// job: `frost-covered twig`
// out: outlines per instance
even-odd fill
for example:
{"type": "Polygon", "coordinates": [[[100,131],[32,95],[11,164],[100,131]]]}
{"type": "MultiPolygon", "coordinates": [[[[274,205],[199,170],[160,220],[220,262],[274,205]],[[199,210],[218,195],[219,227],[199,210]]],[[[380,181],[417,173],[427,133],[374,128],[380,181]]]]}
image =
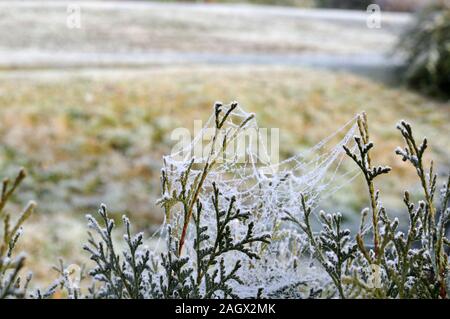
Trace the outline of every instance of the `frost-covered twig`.
{"type": "Polygon", "coordinates": [[[342,216],[340,213],[334,214],[326,214],[322,211],[319,215],[320,221],[322,226],[322,230],[319,234],[315,234],[312,229],[310,218],[313,209],[306,202],[305,195],[301,194],[301,202],[303,214],[303,221],[300,221],[290,213],[286,211],[287,217],[283,218],[297,225],[306,234],[313,249],[313,255],[321,264],[332,280],[342,300],[346,298],[342,282],[343,280],[343,272],[346,262],[353,259],[357,248],[356,244],[350,239],[350,231],[347,229],[342,229],[342,216]]]}
{"type": "Polygon", "coordinates": [[[20,271],[24,267],[25,257],[22,253],[15,257],[14,252],[17,242],[22,233],[22,225],[31,215],[36,205],[34,202],[29,202],[15,223],[11,225],[10,215],[4,211],[5,206],[8,201],[22,182],[26,176],[25,170],[21,169],[11,185],[9,179],[4,179],[1,187],[0,204],[0,218],[3,224],[2,231],[2,240],[0,244],[0,299],[14,297],[25,297],[28,285],[31,279],[31,274],[27,276],[25,283],[22,285],[18,276],[20,271]]]}
{"type": "Polygon", "coordinates": [[[214,107],[215,111],[215,128],[210,150],[201,170],[195,177],[191,184],[189,180],[191,170],[194,163],[194,157],[191,161],[187,168],[180,176],[176,176],[179,180],[181,188],[179,192],[173,187],[173,182],[168,174],[166,169],[162,169],[161,180],[163,197],[158,201],[164,209],[167,220],[171,218],[171,209],[176,203],[181,203],[183,207],[183,222],[178,243],[178,253],[180,256],[186,239],[188,227],[196,204],[207,176],[216,163],[217,159],[226,152],[227,142],[234,139],[253,116],[251,115],[240,122],[237,130],[230,132],[224,130],[224,125],[229,118],[233,111],[238,106],[238,102],[231,103],[228,108],[224,110],[223,103],[217,102],[214,107]],[[219,144],[219,149],[216,148],[219,144]],[[225,113],[221,116],[224,111],[225,113]]]}
{"type": "Polygon", "coordinates": [[[398,147],[395,152],[402,157],[402,161],[408,161],[415,168],[423,189],[425,200],[423,207],[423,213],[429,217],[424,220],[424,225],[428,226],[424,230],[427,237],[428,251],[434,259],[433,263],[434,269],[434,275],[439,283],[439,295],[444,299],[447,295],[447,282],[446,278],[448,273],[448,257],[444,250],[445,226],[449,221],[449,215],[447,207],[449,195],[450,173],[449,180],[442,190],[443,196],[443,200],[441,205],[441,209],[438,213],[434,204],[434,197],[436,190],[436,186],[437,176],[434,172],[434,166],[432,160],[428,171],[426,171],[424,164],[424,154],[428,146],[428,142],[425,137],[419,145],[414,138],[411,125],[405,121],[401,121],[397,126],[403,137],[406,145],[403,149],[398,147]]]}
{"type": "Polygon", "coordinates": [[[103,283],[103,285],[98,293],[100,297],[117,298],[131,298],[138,299],[143,297],[144,278],[150,279],[149,268],[150,252],[144,249],[141,251],[140,249],[143,244],[143,234],[141,233],[131,237],[130,228],[130,223],[127,217],[123,216],[123,222],[125,226],[125,232],[124,239],[127,243],[128,249],[122,251],[122,259],[116,251],[112,233],[115,226],[114,221],[108,217],[106,206],[103,204],[99,210],[99,214],[102,220],[103,227],[99,224],[95,218],[90,215],[87,216],[89,227],[101,238],[98,242],[91,234],[87,245],[83,246],[85,250],[91,254],[90,258],[98,265],[90,271],[90,275],[94,277],[96,281],[103,283]]]}
{"type": "MultiPolygon", "coordinates": [[[[356,136],[354,139],[357,145],[360,154],[354,152],[344,145],[343,147],[346,153],[360,168],[365,178],[369,193],[371,207],[373,234],[373,240],[375,256],[376,261],[369,260],[370,264],[374,262],[378,264],[379,262],[380,250],[379,252],[380,236],[378,226],[379,219],[378,202],[378,193],[375,189],[373,180],[379,175],[388,173],[391,169],[389,166],[372,166],[370,152],[374,145],[369,139],[369,131],[367,117],[366,113],[362,113],[357,120],[360,136],[356,136]]],[[[357,240],[361,250],[366,251],[366,250],[360,233],[357,240]]],[[[365,253],[363,254],[369,259],[371,258],[365,253]]]]}
{"type": "Polygon", "coordinates": [[[343,231],[340,239],[340,214],[328,215],[321,213],[318,218],[322,229],[319,235],[314,233],[309,220],[312,210],[306,203],[305,196],[301,197],[303,220],[299,220],[289,213],[286,219],[296,224],[306,234],[313,249],[313,255],[322,265],[333,281],[341,297],[414,298],[446,298],[448,287],[448,256],[443,247],[450,243],[445,233],[446,226],[450,221],[450,210],[448,206],[450,199],[450,174],[441,192],[442,198],[440,209],[436,209],[434,203],[437,176],[433,171],[432,163],[427,174],[424,168],[423,156],[428,144],[425,138],[419,147],[413,136],[411,126],[403,120],[398,126],[405,140],[406,145],[404,149],[397,148],[396,153],[402,156],[404,161],[408,161],[416,168],[424,193],[424,199],[416,205],[412,203],[409,193],[405,192],[403,200],[409,217],[409,225],[401,225],[397,218],[391,219],[379,200],[379,191],[375,191],[373,180],[379,175],[389,172],[391,168],[383,166],[375,167],[371,165],[370,151],[374,145],[370,143],[366,115],[361,115],[358,120],[360,135],[354,138],[359,151],[358,154],[344,146],[346,152],[360,168],[363,173],[369,190],[372,218],[371,229],[365,226],[365,217],[370,209],[363,209],[361,228],[353,241],[348,232],[343,231]],[[365,242],[364,237],[371,231],[373,235],[373,249],[365,242]],[[345,252],[350,252],[345,259],[339,257],[344,241],[349,245],[345,252]],[[347,261],[344,269],[340,260],[347,261]],[[376,284],[369,280],[377,280],[376,284]]]}

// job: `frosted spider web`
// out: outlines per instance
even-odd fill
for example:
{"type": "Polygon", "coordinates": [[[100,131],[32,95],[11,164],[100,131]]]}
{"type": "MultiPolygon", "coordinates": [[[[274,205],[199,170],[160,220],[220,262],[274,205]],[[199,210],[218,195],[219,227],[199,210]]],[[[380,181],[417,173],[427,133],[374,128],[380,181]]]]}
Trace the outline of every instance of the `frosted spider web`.
{"type": "MultiPolygon", "coordinates": [[[[271,245],[256,247],[262,261],[247,261],[239,272],[245,284],[234,287],[240,297],[250,297],[255,296],[259,288],[264,287],[264,292],[269,295],[292,283],[319,280],[315,267],[297,267],[298,263],[303,260],[300,251],[305,242],[304,237],[297,229],[282,224],[281,220],[287,211],[299,218],[303,214],[300,203],[300,194],[305,195],[311,206],[316,207],[319,200],[331,195],[357,176],[357,170],[345,170],[341,168],[345,155],[342,145],[345,145],[351,149],[355,148],[353,137],[357,128],[356,116],[350,120],[337,130],[314,146],[280,162],[273,162],[268,143],[268,138],[262,134],[255,117],[239,106],[234,108],[225,122],[222,130],[227,137],[227,147],[224,153],[220,138],[204,147],[205,140],[211,140],[211,133],[215,128],[215,113],[208,119],[200,133],[188,144],[164,158],[164,168],[169,178],[175,179],[185,172],[193,160],[194,163],[187,179],[191,182],[201,173],[205,163],[216,160],[205,179],[198,198],[203,206],[202,223],[207,226],[210,232],[214,232],[216,227],[214,208],[211,199],[213,181],[223,195],[220,205],[224,210],[228,205],[228,201],[233,195],[236,199],[236,208],[251,213],[250,219],[255,225],[254,234],[269,233],[272,237],[271,245]],[[246,135],[245,146],[239,148],[239,137],[246,135]]],[[[232,230],[235,238],[242,238],[248,229],[242,223],[235,223],[232,230]]],[[[194,254],[192,246],[195,232],[191,229],[187,233],[185,254],[194,254]]],[[[231,266],[238,259],[242,259],[242,253],[230,251],[226,261],[231,266]]],[[[297,289],[285,297],[299,297],[297,289]]],[[[222,115],[231,107],[224,105],[222,115]]],[[[179,219],[183,212],[175,212],[179,219]]],[[[166,220],[163,227],[171,222],[166,220]]]]}

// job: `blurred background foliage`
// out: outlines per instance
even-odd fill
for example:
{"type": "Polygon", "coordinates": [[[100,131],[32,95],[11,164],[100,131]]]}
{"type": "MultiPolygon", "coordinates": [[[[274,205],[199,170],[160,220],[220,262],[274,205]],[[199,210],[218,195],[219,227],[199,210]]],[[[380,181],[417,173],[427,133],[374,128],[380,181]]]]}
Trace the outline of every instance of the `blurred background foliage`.
{"type": "MultiPolygon", "coordinates": [[[[378,4],[382,10],[393,11],[401,11],[410,12],[429,5],[437,3],[443,3],[448,0],[243,0],[178,0],[180,2],[209,3],[244,3],[270,5],[285,6],[308,7],[330,8],[339,9],[343,9],[366,10],[367,6],[371,4],[378,4]]],[[[167,2],[174,2],[175,0],[164,0],[167,2]]]]}
{"type": "Polygon", "coordinates": [[[450,6],[443,3],[425,8],[419,12],[415,21],[412,26],[405,31],[401,39],[399,47],[406,55],[406,63],[405,79],[410,86],[423,92],[431,95],[446,98],[450,98],[450,6]]]}

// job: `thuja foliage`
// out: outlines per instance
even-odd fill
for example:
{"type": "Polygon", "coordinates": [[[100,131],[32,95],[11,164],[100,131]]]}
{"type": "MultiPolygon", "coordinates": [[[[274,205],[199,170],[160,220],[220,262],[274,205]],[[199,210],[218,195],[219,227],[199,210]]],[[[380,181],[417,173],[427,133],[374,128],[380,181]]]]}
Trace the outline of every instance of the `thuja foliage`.
{"type": "Polygon", "coordinates": [[[300,221],[287,211],[285,220],[292,222],[300,228],[306,235],[311,244],[314,248],[314,255],[331,278],[340,296],[345,297],[343,285],[344,267],[348,260],[354,257],[356,249],[356,244],[352,243],[350,236],[350,231],[347,229],[342,229],[342,215],[338,213],[336,214],[328,215],[321,211],[319,216],[323,229],[319,234],[315,234],[312,229],[310,218],[312,212],[312,208],[306,204],[305,196],[301,195],[301,203],[304,214],[304,220],[300,221]]]}
{"type": "Polygon", "coordinates": [[[253,222],[249,221],[250,213],[236,207],[236,198],[222,193],[215,183],[204,185],[206,176],[214,166],[218,156],[224,151],[226,142],[233,139],[252,117],[243,119],[236,132],[222,134],[224,124],[233,110],[238,106],[233,102],[227,110],[218,102],[215,106],[215,133],[210,151],[205,163],[193,181],[188,178],[194,165],[193,161],[178,176],[172,176],[163,169],[161,174],[162,190],[162,197],[159,202],[166,212],[167,223],[163,227],[161,238],[165,242],[165,249],[160,253],[149,249],[144,243],[143,232],[132,236],[130,222],[125,215],[122,219],[125,245],[118,243],[115,235],[116,223],[108,214],[106,206],[102,204],[98,212],[98,218],[87,214],[88,226],[90,230],[88,243],[83,247],[96,266],[88,271],[90,282],[86,291],[82,291],[80,282],[84,276],[81,271],[75,279],[62,262],[57,269],[61,277],[45,291],[37,290],[32,296],[38,298],[51,297],[59,289],[63,291],[62,295],[71,298],[134,298],[234,298],[239,296],[234,287],[244,284],[239,273],[244,260],[255,260],[260,259],[254,246],[258,243],[269,244],[270,236],[266,234],[255,234],[253,222]],[[247,230],[243,236],[237,235],[232,229],[240,224],[247,230]],[[205,186],[212,189],[210,197],[199,197],[205,186]],[[213,226],[205,222],[206,213],[215,220],[213,226]],[[241,259],[228,258],[230,253],[241,254],[241,259]],[[213,208],[205,211],[205,206],[213,208]]]}
{"type": "Polygon", "coordinates": [[[18,273],[24,268],[25,254],[15,254],[16,245],[22,233],[22,225],[31,215],[35,207],[35,203],[30,201],[13,223],[11,216],[7,211],[7,202],[13,197],[15,192],[26,176],[25,170],[21,169],[18,174],[12,182],[7,177],[3,180],[1,188],[0,203],[0,218],[2,226],[0,231],[2,235],[0,242],[0,299],[7,298],[25,298],[28,285],[31,279],[31,274],[27,275],[25,281],[22,283],[18,273]]]}
{"type": "Polygon", "coordinates": [[[299,219],[288,213],[286,219],[294,223],[306,233],[313,252],[313,256],[318,260],[330,277],[338,293],[341,298],[369,297],[382,298],[447,298],[449,289],[448,256],[445,249],[450,243],[445,234],[446,226],[450,220],[450,211],[448,207],[450,195],[450,174],[441,191],[441,198],[439,206],[435,202],[436,184],[437,176],[434,172],[432,161],[427,168],[424,157],[428,144],[427,139],[417,142],[409,123],[402,121],[397,126],[405,142],[405,146],[394,151],[404,161],[409,163],[416,172],[423,191],[423,199],[414,204],[409,193],[405,191],[403,200],[409,219],[409,224],[403,226],[397,218],[391,218],[380,201],[380,192],[376,190],[374,182],[380,175],[389,173],[391,169],[386,166],[377,166],[372,164],[371,151],[374,145],[370,140],[366,115],[362,114],[358,119],[359,135],[354,138],[357,146],[355,151],[344,146],[346,153],[360,169],[365,179],[370,207],[363,210],[359,232],[355,236],[351,236],[350,231],[342,228],[342,218],[340,214],[320,214],[321,232],[313,232],[310,221],[311,207],[302,196],[303,219],[299,219]],[[370,221],[365,220],[370,214],[370,221]]]}
{"type": "Polygon", "coordinates": [[[365,113],[358,117],[359,134],[354,137],[355,147],[344,146],[344,151],[360,170],[366,185],[369,206],[362,210],[360,227],[356,234],[345,228],[342,213],[314,213],[315,202],[305,194],[299,194],[299,214],[283,210],[282,206],[278,206],[283,219],[269,235],[255,225],[257,211],[245,211],[236,196],[223,191],[216,183],[207,178],[227,144],[252,117],[244,118],[235,131],[224,130],[224,124],[237,104],[231,104],[228,109],[217,103],[215,109],[215,133],[211,150],[202,164],[191,162],[174,171],[164,167],[161,172],[162,195],[159,201],[165,212],[166,221],[158,238],[164,244],[157,249],[150,249],[143,233],[133,234],[131,224],[127,216],[122,217],[122,241],[118,235],[117,223],[108,213],[106,206],[102,204],[96,216],[87,215],[89,238],[83,248],[90,257],[92,266],[86,270],[76,265],[66,266],[61,260],[56,268],[60,276],[48,289],[26,293],[31,276],[22,283],[18,275],[24,264],[24,256],[13,254],[23,224],[33,211],[34,203],[28,204],[15,223],[11,223],[10,216],[5,210],[5,206],[25,177],[23,169],[11,184],[8,179],[3,182],[0,203],[0,215],[3,225],[2,241],[0,248],[0,298],[24,297],[47,298],[58,296],[70,298],[218,298],[302,296],[297,290],[305,288],[310,291],[308,297],[371,298],[448,298],[450,280],[449,275],[448,250],[450,242],[446,235],[446,227],[450,220],[450,174],[438,197],[436,175],[433,163],[427,163],[425,156],[428,145],[427,139],[417,142],[410,124],[402,120],[397,127],[404,140],[404,146],[394,150],[400,159],[408,163],[416,173],[422,189],[422,198],[415,202],[409,193],[405,191],[403,201],[410,221],[405,224],[390,216],[380,200],[381,196],[375,185],[379,177],[390,173],[391,167],[373,164],[372,151],[375,144],[370,140],[368,122],[365,113]],[[246,289],[251,277],[243,274],[252,270],[267,271],[268,257],[278,258],[273,266],[287,261],[281,250],[270,256],[263,254],[274,247],[294,250],[293,269],[312,256],[328,279],[325,283],[321,280],[292,278],[291,282],[280,281],[281,285],[270,291],[246,289]],[[299,240],[298,245],[271,246],[283,237],[284,231],[292,231],[292,225],[298,232],[296,238],[306,238],[306,242],[299,240]],[[314,286],[318,281],[325,286],[314,286]]]}
{"type": "Polygon", "coordinates": [[[253,224],[248,222],[246,235],[237,241],[233,237],[230,224],[234,221],[245,223],[250,214],[235,208],[235,199],[225,199],[218,189],[212,184],[214,191],[211,199],[214,204],[217,227],[214,233],[214,238],[210,238],[208,227],[203,225],[202,220],[203,211],[201,202],[197,201],[192,217],[195,228],[194,248],[195,252],[194,260],[179,253],[179,240],[173,236],[170,226],[168,227],[167,242],[167,250],[158,255],[151,251],[143,245],[143,234],[131,235],[130,223],[127,217],[123,215],[125,249],[119,252],[114,243],[113,232],[115,228],[115,221],[108,216],[106,207],[102,205],[98,213],[99,221],[91,215],[87,215],[89,228],[93,230],[87,245],[83,247],[90,255],[96,265],[89,273],[93,282],[87,293],[83,295],[78,287],[73,287],[73,281],[68,279],[67,270],[62,269],[62,278],[44,294],[51,295],[60,284],[67,292],[67,296],[74,298],[112,298],[116,299],[127,298],[139,299],[144,298],[220,298],[238,297],[229,282],[242,283],[238,271],[241,267],[241,261],[237,260],[230,268],[226,266],[225,259],[228,252],[237,251],[252,259],[258,259],[256,252],[251,249],[252,243],[259,242],[269,243],[269,237],[265,235],[258,236],[253,233],[253,224]],[[227,210],[222,210],[219,205],[220,200],[227,200],[228,206],[227,210]]]}
{"type": "Polygon", "coordinates": [[[193,161],[175,177],[164,168],[161,173],[162,197],[159,202],[165,211],[166,221],[162,238],[166,243],[163,253],[157,253],[144,246],[144,237],[142,233],[131,235],[131,227],[128,219],[123,216],[125,249],[120,250],[114,239],[115,221],[108,216],[106,206],[102,205],[99,211],[99,220],[88,214],[88,225],[91,230],[88,243],[84,248],[90,255],[90,259],[97,265],[88,272],[94,283],[84,295],[70,280],[66,280],[67,271],[61,270],[62,278],[44,294],[49,295],[60,285],[69,297],[114,298],[227,298],[239,297],[234,287],[244,284],[239,273],[243,260],[259,260],[255,244],[268,244],[270,237],[266,234],[255,234],[253,222],[249,221],[250,213],[236,207],[236,197],[224,195],[214,182],[210,185],[205,185],[206,177],[214,166],[219,156],[224,152],[227,142],[233,139],[252,117],[244,118],[235,132],[225,131],[224,125],[232,112],[238,105],[233,102],[227,110],[219,103],[215,104],[215,131],[210,151],[203,166],[198,169],[198,174],[191,179],[191,171],[195,165],[193,161]],[[243,236],[238,236],[232,229],[238,225],[242,226],[247,230],[243,236]],[[200,196],[206,187],[211,188],[210,197],[200,196]],[[205,216],[213,217],[214,223],[210,224],[205,222],[205,216]],[[230,253],[239,254],[241,258],[228,258],[230,253]],[[213,207],[206,211],[203,207],[213,207]]]}
{"type": "Polygon", "coordinates": [[[161,285],[164,297],[169,298],[177,297],[190,298],[238,297],[228,282],[233,281],[243,284],[237,272],[241,267],[241,260],[235,261],[228,271],[225,266],[225,258],[227,253],[235,250],[252,259],[259,259],[255,251],[251,249],[251,244],[257,242],[269,243],[269,235],[255,235],[253,231],[253,223],[248,223],[246,235],[242,239],[234,240],[230,226],[233,221],[244,222],[248,219],[249,213],[235,208],[235,198],[228,199],[224,198],[217,187],[213,184],[213,192],[211,200],[214,206],[214,212],[205,212],[215,214],[216,228],[213,239],[208,234],[208,227],[202,224],[202,214],[204,214],[201,202],[197,201],[196,210],[192,217],[195,225],[195,231],[194,246],[196,259],[193,267],[186,266],[190,263],[188,258],[180,258],[179,248],[179,243],[172,243],[169,236],[169,249],[174,244],[172,250],[166,255],[162,254],[163,265],[165,270],[166,278],[160,277],[161,285]],[[228,200],[228,206],[225,210],[220,208],[219,200],[228,200]]]}
{"type": "Polygon", "coordinates": [[[208,154],[199,171],[192,181],[188,179],[190,178],[194,163],[194,157],[184,171],[179,174],[181,176],[171,176],[167,169],[163,168],[161,172],[162,197],[158,202],[163,208],[167,220],[181,225],[181,232],[179,236],[178,249],[178,253],[181,254],[186,239],[188,227],[195,208],[199,200],[207,176],[226,151],[227,143],[235,138],[253,117],[253,114],[242,120],[237,129],[231,132],[226,129],[225,125],[232,113],[238,106],[237,102],[232,102],[227,110],[222,103],[218,102],[214,106],[214,134],[208,154]],[[174,216],[172,211],[179,203],[182,207],[182,213],[174,216]],[[176,218],[182,216],[182,222],[176,218]]]}

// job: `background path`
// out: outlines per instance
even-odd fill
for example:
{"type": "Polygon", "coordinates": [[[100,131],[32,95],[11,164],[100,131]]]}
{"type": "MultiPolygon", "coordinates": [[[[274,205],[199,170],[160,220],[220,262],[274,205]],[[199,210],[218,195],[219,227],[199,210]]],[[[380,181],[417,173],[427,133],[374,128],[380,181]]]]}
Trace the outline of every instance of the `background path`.
{"type": "Polygon", "coordinates": [[[401,60],[389,56],[399,34],[411,18],[410,14],[398,13],[382,13],[382,29],[369,29],[366,25],[366,12],[339,10],[306,9],[266,6],[211,4],[160,3],[136,1],[2,1],[0,5],[0,69],[44,69],[61,68],[152,67],[156,65],[203,64],[235,65],[240,64],[309,66],[348,70],[379,77],[401,64],[401,60]],[[70,29],[66,25],[68,3],[81,5],[81,29],[70,29]]]}

